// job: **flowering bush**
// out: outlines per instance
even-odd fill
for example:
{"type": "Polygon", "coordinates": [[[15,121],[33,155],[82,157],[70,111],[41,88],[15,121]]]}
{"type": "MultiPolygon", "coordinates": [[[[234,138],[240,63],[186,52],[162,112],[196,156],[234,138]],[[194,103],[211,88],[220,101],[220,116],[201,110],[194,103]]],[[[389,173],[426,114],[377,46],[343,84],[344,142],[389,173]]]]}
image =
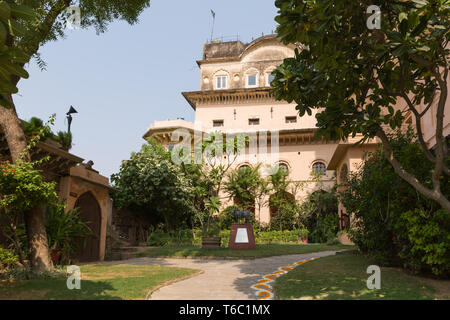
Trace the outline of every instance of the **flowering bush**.
{"type": "Polygon", "coordinates": [[[46,182],[38,170],[34,169],[38,162],[20,162],[17,164],[12,164],[7,161],[0,163],[0,211],[4,211],[14,213],[26,211],[37,205],[51,203],[57,199],[57,195],[55,189],[56,182],[46,182]]]}

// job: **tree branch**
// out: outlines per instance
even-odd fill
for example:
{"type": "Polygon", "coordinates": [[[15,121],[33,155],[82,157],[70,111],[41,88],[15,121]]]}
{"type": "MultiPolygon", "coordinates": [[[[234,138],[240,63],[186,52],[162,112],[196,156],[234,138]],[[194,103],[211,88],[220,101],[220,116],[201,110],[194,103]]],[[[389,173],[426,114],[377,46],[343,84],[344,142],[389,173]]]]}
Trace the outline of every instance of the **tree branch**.
{"type": "Polygon", "coordinates": [[[379,128],[375,135],[381,139],[386,159],[388,160],[393,167],[395,172],[404,180],[412,186],[420,193],[426,197],[430,198],[434,200],[439,203],[442,207],[450,212],[450,202],[442,193],[440,189],[435,187],[433,190],[426,188],[416,177],[409,173],[405,171],[394,155],[392,147],[388,138],[383,130],[379,128]]]}

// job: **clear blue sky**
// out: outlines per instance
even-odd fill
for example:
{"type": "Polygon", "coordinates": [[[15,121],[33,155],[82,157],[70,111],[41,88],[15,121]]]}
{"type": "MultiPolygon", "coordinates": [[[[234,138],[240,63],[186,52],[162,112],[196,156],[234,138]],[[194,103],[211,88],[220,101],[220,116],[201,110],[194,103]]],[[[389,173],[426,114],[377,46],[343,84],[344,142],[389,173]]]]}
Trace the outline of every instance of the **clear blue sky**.
{"type": "Polygon", "coordinates": [[[216,12],[215,37],[238,35],[243,42],[249,42],[263,33],[267,34],[276,29],[275,17],[277,10],[274,5],[274,0],[171,0],[153,0],[150,7],[141,15],[139,24],[131,26],[123,22],[114,22],[104,34],[96,35],[95,30],[68,30],[66,38],[45,45],[40,51],[43,59],[48,65],[46,71],[41,71],[34,62],[27,67],[31,78],[20,81],[19,94],[14,97],[20,118],[27,120],[33,116],[46,120],[55,112],[57,116],[53,131],[66,130],[65,114],[72,104],[79,113],[74,115],[72,130],[74,137],[74,146],[71,152],[87,160],[94,160],[94,167],[107,177],[119,170],[121,160],[129,158],[131,151],[137,151],[144,142],[142,136],[154,120],[164,120],[182,117],[189,121],[193,121],[194,113],[180,92],[199,90],[200,84],[199,70],[195,61],[201,58],[203,46],[211,32],[211,8],[216,12]]]}

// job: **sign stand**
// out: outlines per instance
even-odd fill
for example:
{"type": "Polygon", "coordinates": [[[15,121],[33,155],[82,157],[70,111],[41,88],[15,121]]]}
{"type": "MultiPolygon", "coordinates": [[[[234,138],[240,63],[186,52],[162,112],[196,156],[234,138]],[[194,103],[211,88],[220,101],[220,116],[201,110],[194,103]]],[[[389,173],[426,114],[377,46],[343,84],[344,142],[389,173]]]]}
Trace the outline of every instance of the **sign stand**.
{"type": "Polygon", "coordinates": [[[242,250],[255,249],[256,247],[255,239],[253,229],[252,223],[233,223],[230,235],[229,246],[227,247],[231,250],[242,250]]]}

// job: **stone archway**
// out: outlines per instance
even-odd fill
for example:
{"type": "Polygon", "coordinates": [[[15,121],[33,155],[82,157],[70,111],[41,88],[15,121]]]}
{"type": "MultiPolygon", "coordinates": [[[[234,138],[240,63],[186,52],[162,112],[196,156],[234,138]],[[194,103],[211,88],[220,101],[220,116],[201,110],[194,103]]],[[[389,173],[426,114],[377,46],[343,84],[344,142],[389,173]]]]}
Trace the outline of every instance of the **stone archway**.
{"type": "Polygon", "coordinates": [[[79,262],[87,262],[98,261],[100,258],[100,243],[101,221],[101,210],[98,202],[92,192],[86,192],[79,197],[76,202],[74,207],[78,209],[83,222],[87,223],[93,234],[78,240],[79,242],[79,251],[77,258],[79,262]]]}

